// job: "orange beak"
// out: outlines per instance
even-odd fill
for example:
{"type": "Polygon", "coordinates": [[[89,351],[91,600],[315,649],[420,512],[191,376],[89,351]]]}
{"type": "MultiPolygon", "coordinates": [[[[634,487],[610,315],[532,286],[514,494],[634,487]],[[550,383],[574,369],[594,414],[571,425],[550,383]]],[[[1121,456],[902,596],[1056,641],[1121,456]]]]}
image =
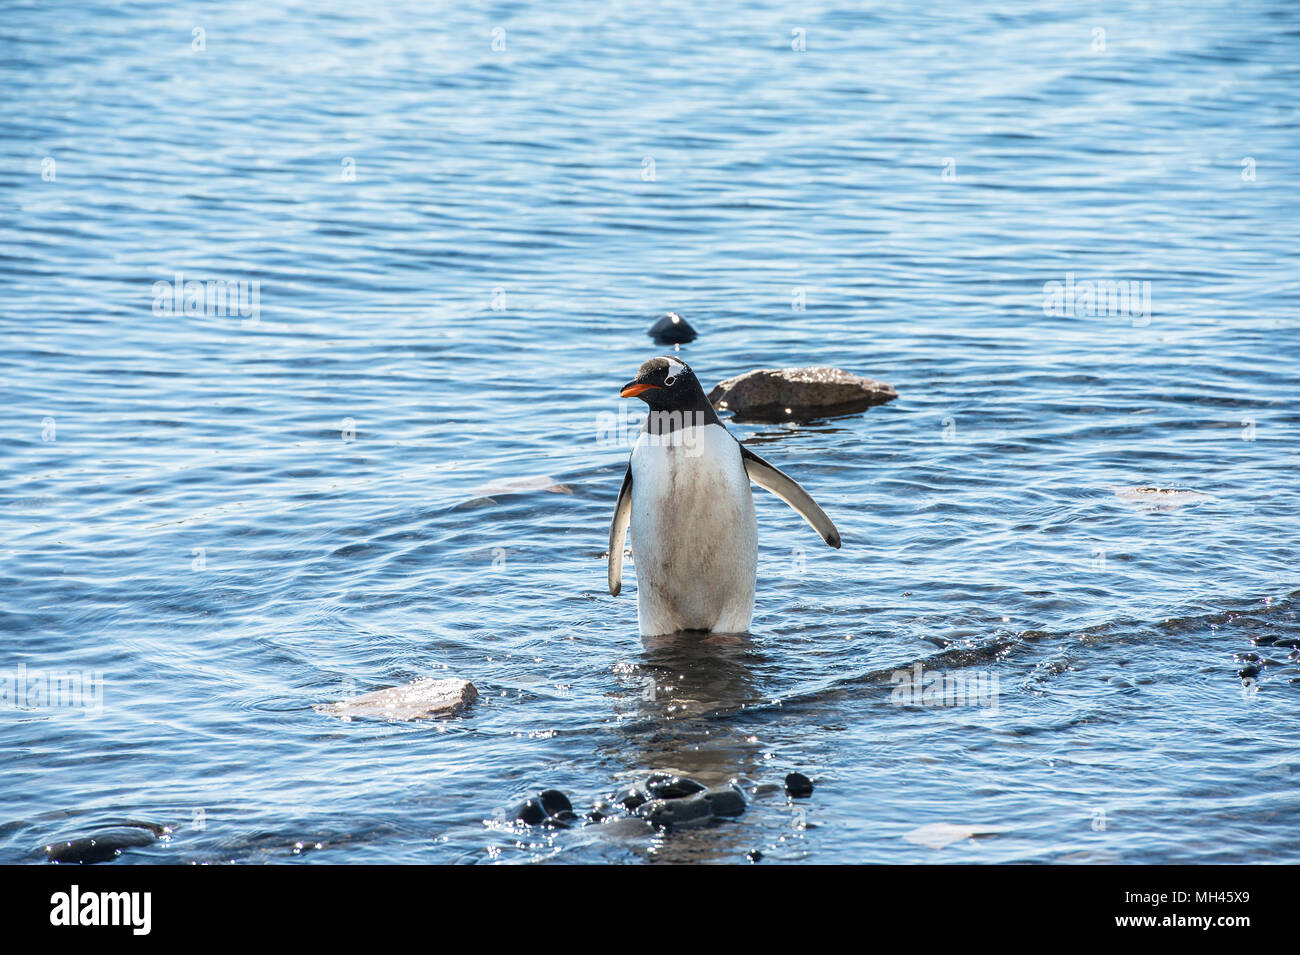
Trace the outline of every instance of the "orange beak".
{"type": "Polygon", "coordinates": [[[638,396],[646,391],[659,388],[661,386],[650,384],[633,382],[624,386],[620,393],[620,397],[625,398],[630,398],[638,396]]]}

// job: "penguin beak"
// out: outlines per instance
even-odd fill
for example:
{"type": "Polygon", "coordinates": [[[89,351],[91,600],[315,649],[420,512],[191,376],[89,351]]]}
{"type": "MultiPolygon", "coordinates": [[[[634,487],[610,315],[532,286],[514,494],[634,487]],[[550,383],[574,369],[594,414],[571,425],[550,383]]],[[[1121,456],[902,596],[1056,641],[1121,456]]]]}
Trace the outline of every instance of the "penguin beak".
{"type": "Polygon", "coordinates": [[[638,396],[649,390],[657,389],[661,386],[645,383],[641,383],[633,381],[624,386],[620,393],[620,397],[625,398],[630,398],[638,396]]]}

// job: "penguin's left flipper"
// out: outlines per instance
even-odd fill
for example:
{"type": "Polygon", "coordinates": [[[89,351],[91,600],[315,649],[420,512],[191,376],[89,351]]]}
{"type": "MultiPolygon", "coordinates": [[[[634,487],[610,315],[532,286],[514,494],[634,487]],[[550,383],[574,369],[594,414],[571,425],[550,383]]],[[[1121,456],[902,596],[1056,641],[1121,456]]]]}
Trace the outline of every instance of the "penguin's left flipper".
{"type": "Polygon", "coordinates": [[[831,547],[840,548],[841,538],[834,524],[808,493],[795,480],[741,444],[742,459],[750,481],[781,498],[807,521],[831,547]]]}
{"type": "Polygon", "coordinates": [[[632,474],[630,460],[622,483],[610,528],[608,559],[608,584],[611,595],[617,596],[621,590],[624,543],[631,516],[632,494],[632,474]]]}

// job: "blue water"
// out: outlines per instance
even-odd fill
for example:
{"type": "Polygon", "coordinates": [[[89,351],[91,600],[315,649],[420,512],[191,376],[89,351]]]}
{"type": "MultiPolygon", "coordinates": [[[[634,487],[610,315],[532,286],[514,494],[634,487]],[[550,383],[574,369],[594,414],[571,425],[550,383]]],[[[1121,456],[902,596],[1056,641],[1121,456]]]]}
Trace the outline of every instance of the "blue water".
{"type": "Polygon", "coordinates": [[[9,4],[0,15],[0,671],[104,675],[98,705],[0,707],[0,862],[44,862],[43,846],[129,820],[167,828],[118,862],[360,862],[683,861],[1064,862],[1300,862],[1300,625],[1299,326],[1300,10],[1293,3],[729,4],[358,5],[261,1],[206,5],[9,4]],[[622,597],[605,590],[604,539],[629,447],[597,426],[620,412],[617,390],[656,349],[644,329],[671,307],[702,331],[681,353],[707,385],[758,366],[831,365],[890,382],[900,399],[857,416],[790,425],[730,424],[732,432],[804,483],[838,524],[845,546],[834,552],[776,498],[759,493],[759,591],[751,639],[732,646],[642,644],[629,562],[622,597]],[[579,807],[656,768],[741,786],[751,803],[739,819],[666,834],[622,825],[529,830],[501,823],[500,812],[536,788],[561,788],[579,807]],[[312,706],[433,674],[468,678],[483,695],[462,717],[425,723],[339,722],[312,706]],[[1150,312],[1047,314],[1044,287],[1067,277],[1150,282],[1150,312]],[[900,705],[892,674],[916,666],[997,681],[996,705],[900,705]],[[259,283],[256,315],[190,314],[154,297],[178,273],[190,280],[259,283]],[[817,780],[812,798],[792,803],[780,783],[794,769],[817,780]]]}

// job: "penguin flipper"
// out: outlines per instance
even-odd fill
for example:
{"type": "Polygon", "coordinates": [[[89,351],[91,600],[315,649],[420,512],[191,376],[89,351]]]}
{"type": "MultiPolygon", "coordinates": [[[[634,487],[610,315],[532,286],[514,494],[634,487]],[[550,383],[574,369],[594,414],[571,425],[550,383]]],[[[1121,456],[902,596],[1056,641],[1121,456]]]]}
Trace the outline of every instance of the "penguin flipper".
{"type": "Polygon", "coordinates": [[[822,537],[829,546],[839,549],[841,545],[841,538],[834,524],[809,494],[792,478],[741,444],[740,448],[745,469],[751,481],[781,498],[807,521],[822,537]]]}
{"type": "Polygon", "coordinates": [[[619,492],[610,528],[608,558],[608,584],[611,595],[617,596],[621,590],[624,543],[631,517],[632,493],[632,474],[630,461],[619,492]]]}

